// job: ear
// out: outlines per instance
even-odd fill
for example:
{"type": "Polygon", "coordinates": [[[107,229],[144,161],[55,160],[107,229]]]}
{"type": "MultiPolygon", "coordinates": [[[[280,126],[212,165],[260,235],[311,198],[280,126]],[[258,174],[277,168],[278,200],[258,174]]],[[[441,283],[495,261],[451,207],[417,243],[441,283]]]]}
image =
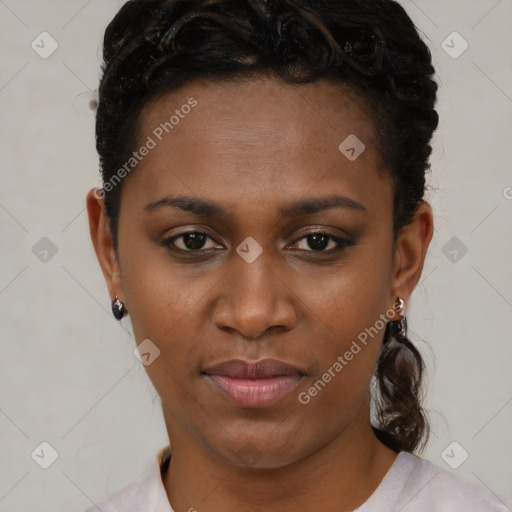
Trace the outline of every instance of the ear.
{"type": "Polygon", "coordinates": [[[103,194],[101,190],[97,188],[93,188],[88,193],[86,198],[90,233],[93,245],[102,271],[105,279],[111,300],[117,295],[120,301],[124,301],[119,264],[115,254],[113,241],[111,235],[108,223],[108,218],[106,214],[103,194]]]}
{"type": "Polygon", "coordinates": [[[395,253],[393,275],[390,302],[390,307],[394,304],[397,296],[403,298],[406,303],[406,309],[410,297],[421,276],[427,251],[433,235],[433,218],[432,209],[428,202],[423,201],[418,205],[411,223],[404,227],[398,236],[395,253]]]}

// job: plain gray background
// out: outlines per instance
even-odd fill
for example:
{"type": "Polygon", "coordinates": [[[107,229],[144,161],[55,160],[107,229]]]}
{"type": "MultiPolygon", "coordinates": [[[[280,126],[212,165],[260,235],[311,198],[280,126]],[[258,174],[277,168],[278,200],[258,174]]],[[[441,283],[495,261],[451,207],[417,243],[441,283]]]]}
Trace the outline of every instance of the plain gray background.
{"type": "MultiPolygon", "coordinates": [[[[0,475],[0,511],[59,510],[79,512],[135,478],[139,478],[158,449],[168,442],[156,394],[134,354],[129,317],[120,324],[110,314],[110,300],[89,237],[85,201],[88,189],[99,184],[98,163],[94,145],[94,114],[88,106],[97,86],[103,31],[123,1],[0,0],[1,69],[0,73],[1,171],[0,206],[1,246],[0,285],[0,475]],[[34,450],[48,458],[51,451],[40,442],[48,442],[59,454],[49,469],[42,469],[31,456],[34,450]],[[59,46],[50,56],[41,56],[53,43],[43,32],[48,32],[59,46]]],[[[410,333],[428,363],[429,407],[434,433],[423,457],[500,495],[512,510],[512,389],[510,368],[512,361],[512,180],[511,164],[512,90],[512,0],[402,0],[404,6],[430,46],[440,85],[438,109],[442,120],[434,139],[429,199],[435,210],[435,233],[422,278],[408,312],[410,333]],[[460,56],[466,40],[469,46],[460,56]]]]}

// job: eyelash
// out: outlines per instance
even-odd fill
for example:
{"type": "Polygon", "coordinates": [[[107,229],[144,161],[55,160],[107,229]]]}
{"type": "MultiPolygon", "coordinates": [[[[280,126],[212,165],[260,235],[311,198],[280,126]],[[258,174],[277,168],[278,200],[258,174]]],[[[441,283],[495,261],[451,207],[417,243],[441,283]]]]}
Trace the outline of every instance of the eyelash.
{"type": "MultiPolygon", "coordinates": [[[[312,231],[296,239],[293,243],[294,244],[310,236],[317,235],[322,235],[333,241],[337,244],[337,247],[326,250],[309,250],[299,249],[299,251],[308,253],[329,254],[341,251],[345,248],[354,244],[350,239],[341,237],[322,231],[312,231]]],[[[212,249],[205,249],[189,250],[177,248],[172,246],[173,242],[178,239],[190,234],[195,234],[204,235],[211,240],[220,245],[209,233],[200,231],[187,231],[163,240],[161,244],[171,250],[178,251],[182,253],[196,253],[200,254],[209,252],[212,249]]]]}

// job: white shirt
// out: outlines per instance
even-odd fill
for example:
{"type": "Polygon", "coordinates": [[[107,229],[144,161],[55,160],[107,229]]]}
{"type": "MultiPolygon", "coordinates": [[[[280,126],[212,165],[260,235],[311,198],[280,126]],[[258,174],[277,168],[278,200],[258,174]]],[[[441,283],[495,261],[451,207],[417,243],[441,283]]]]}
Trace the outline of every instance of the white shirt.
{"type": "MultiPolygon", "coordinates": [[[[407,452],[400,452],[392,465],[377,488],[364,504],[353,512],[512,512],[512,507],[508,508],[504,502],[487,489],[459,478],[434,464],[407,452]]],[[[105,501],[97,505],[102,512],[174,512],[170,504],[162,481],[160,469],[161,465],[170,454],[170,449],[168,445],[157,453],[143,478],[131,483],[114,493],[105,501]]],[[[84,512],[98,512],[97,506],[92,506],[84,512]]]]}

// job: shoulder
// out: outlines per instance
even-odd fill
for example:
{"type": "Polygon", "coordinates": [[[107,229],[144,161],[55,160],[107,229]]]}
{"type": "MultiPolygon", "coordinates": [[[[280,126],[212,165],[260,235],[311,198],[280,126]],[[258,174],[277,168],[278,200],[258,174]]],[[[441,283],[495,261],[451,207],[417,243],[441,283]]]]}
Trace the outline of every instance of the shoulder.
{"type": "Polygon", "coordinates": [[[437,511],[448,512],[510,512],[504,501],[486,488],[458,477],[452,473],[430,462],[410,453],[402,452],[399,457],[410,465],[411,470],[402,490],[401,503],[403,512],[437,511]]]}
{"type": "Polygon", "coordinates": [[[83,512],[98,512],[99,509],[103,512],[173,512],[168,500],[162,481],[160,469],[162,464],[167,458],[170,452],[169,447],[165,447],[153,458],[144,476],[138,480],[132,482],[112,494],[103,502],[95,504],[83,512]]]}
{"type": "Polygon", "coordinates": [[[122,510],[125,512],[135,512],[141,510],[141,495],[145,494],[144,490],[145,488],[144,481],[143,479],[135,481],[125,486],[109,496],[106,500],[92,506],[84,512],[96,512],[100,510],[103,512],[117,512],[122,510]]]}

